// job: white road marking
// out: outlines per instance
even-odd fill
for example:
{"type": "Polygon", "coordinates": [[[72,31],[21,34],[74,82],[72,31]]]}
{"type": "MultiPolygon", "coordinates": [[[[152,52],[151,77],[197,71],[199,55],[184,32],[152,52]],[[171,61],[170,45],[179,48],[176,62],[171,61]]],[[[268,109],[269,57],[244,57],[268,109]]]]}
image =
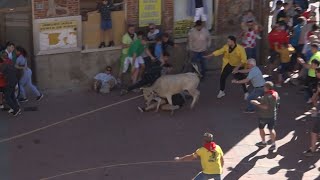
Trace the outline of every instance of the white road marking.
{"type": "Polygon", "coordinates": [[[1,138],[0,143],[3,143],[11,141],[28,135],[42,131],[49,128],[54,127],[61,124],[77,119],[83,117],[97,112],[114,106],[127,102],[137,99],[143,96],[144,95],[140,95],[128,99],[111,104],[100,108],[83,113],[72,117],[67,118],[61,121],[56,122],[40,128],[27,132],[14,136],[7,138],[2,139],[1,138]]]}

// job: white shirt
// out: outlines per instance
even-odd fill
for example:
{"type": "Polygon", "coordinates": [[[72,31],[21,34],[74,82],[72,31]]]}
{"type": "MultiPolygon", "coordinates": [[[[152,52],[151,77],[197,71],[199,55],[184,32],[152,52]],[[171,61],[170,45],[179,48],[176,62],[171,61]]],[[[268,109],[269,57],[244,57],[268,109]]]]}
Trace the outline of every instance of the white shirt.
{"type": "Polygon", "coordinates": [[[160,29],[155,29],[153,33],[149,32],[148,32],[147,36],[149,40],[155,40],[157,35],[158,35],[160,31],[158,30],[160,29]]]}
{"type": "Polygon", "coordinates": [[[11,61],[13,59],[13,55],[11,51],[10,54],[7,49],[5,50],[8,55],[8,57],[11,61]]]}
{"type": "Polygon", "coordinates": [[[97,74],[94,78],[96,80],[100,80],[102,82],[102,86],[105,86],[110,80],[114,80],[114,82],[117,82],[115,78],[110,74],[102,73],[97,74]]]}

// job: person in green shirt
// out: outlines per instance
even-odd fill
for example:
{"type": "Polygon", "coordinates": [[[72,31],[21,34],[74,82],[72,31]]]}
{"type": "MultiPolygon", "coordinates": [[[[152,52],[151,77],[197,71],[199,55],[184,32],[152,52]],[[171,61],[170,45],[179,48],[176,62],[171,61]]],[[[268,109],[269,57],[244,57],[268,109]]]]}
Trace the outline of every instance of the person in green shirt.
{"type": "Polygon", "coordinates": [[[306,90],[307,103],[312,103],[311,96],[312,98],[312,89],[310,92],[310,88],[313,89],[317,82],[316,74],[315,70],[318,66],[315,65],[318,64],[314,61],[316,61],[320,62],[320,56],[319,45],[317,44],[312,44],[311,46],[311,50],[312,54],[313,54],[307,64],[302,58],[298,58],[298,62],[304,66],[304,68],[308,69],[308,74],[305,81],[305,86],[308,87],[306,90]]]}
{"type": "Polygon", "coordinates": [[[128,54],[124,62],[123,71],[121,72],[125,73],[128,71],[130,64],[132,69],[131,72],[131,79],[133,84],[137,82],[138,78],[143,74],[145,67],[145,63],[143,57],[142,58],[143,53],[145,53],[149,56],[150,56],[152,60],[156,59],[153,57],[148,49],[147,42],[148,44],[147,38],[144,36],[139,36],[137,40],[134,41],[131,45],[128,50],[128,54]]]}
{"type": "MultiPolygon", "coordinates": [[[[121,83],[122,77],[122,73],[125,59],[128,55],[128,51],[132,43],[138,38],[136,32],[135,34],[135,29],[134,25],[128,25],[128,28],[127,33],[124,34],[122,38],[122,52],[120,58],[120,69],[118,79],[117,78],[118,83],[121,83]]],[[[139,37],[139,34],[138,35],[139,37]]]]}

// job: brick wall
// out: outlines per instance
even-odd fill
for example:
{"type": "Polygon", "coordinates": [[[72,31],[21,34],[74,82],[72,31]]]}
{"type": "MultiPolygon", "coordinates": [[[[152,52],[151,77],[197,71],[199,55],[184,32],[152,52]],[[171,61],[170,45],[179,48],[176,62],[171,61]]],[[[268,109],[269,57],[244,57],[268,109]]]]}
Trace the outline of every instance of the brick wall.
{"type": "Polygon", "coordinates": [[[80,15],[80,0],[32,0],[34,1],[34,19],[40,19],[54,17],[58,17],[73,16],[80,15]],[[58,7],[55,11],[53,8],[51,12],[49,9],[49,6],[53,3],[55,3],[58,7]]]}
{"type": "MultiPolygon", "coordinates": [[[[173,29],[173,17],[174,13],[173,0],[162,0],[162,29],[167,32],[172,33],[173,29]]],[[[128,24],[132,24],[138,26],[139,24],[139,5],[138,0],[124,0],[126,1],[127,9],[127,22],[128,24]]]]}

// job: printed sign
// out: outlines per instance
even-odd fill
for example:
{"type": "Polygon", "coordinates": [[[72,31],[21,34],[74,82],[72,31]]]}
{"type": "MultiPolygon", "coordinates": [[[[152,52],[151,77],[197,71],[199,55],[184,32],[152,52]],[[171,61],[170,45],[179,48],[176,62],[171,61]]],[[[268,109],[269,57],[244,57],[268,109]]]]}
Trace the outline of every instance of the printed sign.
{"type": "Polygon", "coordinates": [[[139,0],[139,27],[144,27],[149,25],[147,24],[153,23],[157,25],[161,25],[161,0],[139,0]]]}

